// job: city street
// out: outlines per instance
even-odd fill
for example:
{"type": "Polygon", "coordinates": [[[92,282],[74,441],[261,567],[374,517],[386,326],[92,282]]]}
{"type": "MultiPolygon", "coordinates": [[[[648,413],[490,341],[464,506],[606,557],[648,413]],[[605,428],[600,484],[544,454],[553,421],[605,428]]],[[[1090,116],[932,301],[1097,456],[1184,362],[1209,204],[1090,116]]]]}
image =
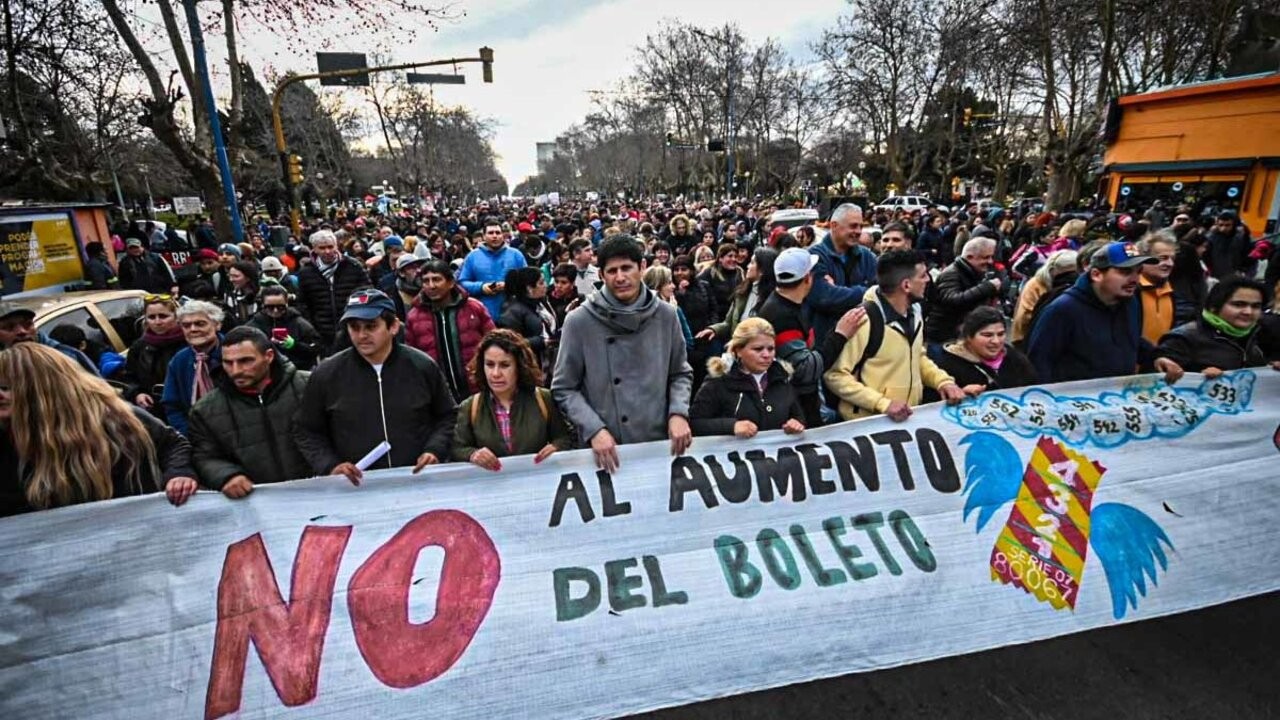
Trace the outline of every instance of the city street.
{"type": "Polygon", "coordinates": [[[1275,678],[1279,666],[1274,652],[1280,633],[1276,610],[1280,594],[1273,593],[1195,612],[1068,636],[1024,646],[1017,646],[870,673],[856,674],[753,693],[637,716],[652,720],[856,717],[1084,719],[1088,718],[1247,719],[1280,717],[1280,685],[1275,678]]]}

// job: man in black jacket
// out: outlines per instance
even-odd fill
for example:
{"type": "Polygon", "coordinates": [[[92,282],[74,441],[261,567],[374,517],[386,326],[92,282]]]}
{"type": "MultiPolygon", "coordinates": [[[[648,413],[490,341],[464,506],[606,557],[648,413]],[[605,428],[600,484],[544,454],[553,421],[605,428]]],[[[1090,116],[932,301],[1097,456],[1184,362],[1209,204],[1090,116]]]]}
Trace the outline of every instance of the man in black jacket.
{"type": "Polygon", "coordinates": [[[195,468],[202,483],[232,499],[242,498],[251,492],[255,485],[313,476],[312,470],[294,442],[292,426],[307,383],[307,373],[299,371],[274,349],[268,337],[256,328],[241,325],[227,333],[222,344],[222,372],[217,376],[217,387],[194,405],[189,415],[189,430],[195,468]]]}
{"type": "Polygon", "coordinates": [[[997,243],[991,238],[975,238],[966,243],[962,251],[962,256],[940,273],[937,277],[928,316],[926,320],[925,340],[930,343],[940,344],[959,338],[959,327],[965,316],[972,310],[982,305],[991,304],[999,295],[1001,280],[997,277],[987,277],[993,263],[997,243]]]}
{"type": "Polygon", "coordinates": [[[320,334],[322,345],[327,351],[334,346],[338,325],[338,318],[348,297],[358,289],[371,286],[370,279],[361,263],[340,253],[335,233],[328,230],[319,230],[312,235],[310,241],[315,259],[313,264],[304,267],[298,272],[299,292],[303,305],[309,314],[308,318],[320,334]]]}
{"type": "Polygon", "coordinates": [[[385,442],[390,448],[369,463],[386,469],[412,465],[414,473],[449,456],[457,406],[437,365],[427,354],[395,341],[401,325],[390,297],[374,289],[355,292],[349,299],[341,319],[353,346],[328,358],[312,374],[294,424],[294,438],[318,475],[343,475],[357,486],[364,473],[354,463],[385,442]]]}
{"type": "Polygon", "coordinates": [[[162,257],[145,249],[141,240],[130,238],[126,244],[126,256],[119,260],[118,280],[120,288],[141,290],[155,294],[170,294],[177,295],[177,282],[171,269],[162,257]]]}

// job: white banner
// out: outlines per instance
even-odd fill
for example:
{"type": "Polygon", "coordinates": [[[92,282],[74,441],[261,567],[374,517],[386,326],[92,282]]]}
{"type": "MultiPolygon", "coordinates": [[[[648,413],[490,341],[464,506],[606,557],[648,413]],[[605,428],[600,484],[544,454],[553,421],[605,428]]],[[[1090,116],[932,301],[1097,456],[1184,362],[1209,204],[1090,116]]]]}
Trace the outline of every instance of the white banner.
{"type": "Polygon", "coordinates": [[[586,452],[562,453],[535,467],[529,457],[506,461],[500,474],[455,464],[426,472],[371,474],[359,489],[333,477],[262,487],[240,502],[203,492],[178,509],[159,496],[125,499],[0,520],[0,717],[216,718],[221,717],[608,717],[828,676],[895,666],[1191,610],[1280,588],[1280,372],[1239,371],[1214,381],[1191,375],[1172,389],[1149,377],[987,394],[958,408],[921,407],[906,424],[877,419],[808,431],[800,437],[699,438],[684,458],[671,459],[664,443],[622,448],[618,474],[597,473],[586,452]]]}

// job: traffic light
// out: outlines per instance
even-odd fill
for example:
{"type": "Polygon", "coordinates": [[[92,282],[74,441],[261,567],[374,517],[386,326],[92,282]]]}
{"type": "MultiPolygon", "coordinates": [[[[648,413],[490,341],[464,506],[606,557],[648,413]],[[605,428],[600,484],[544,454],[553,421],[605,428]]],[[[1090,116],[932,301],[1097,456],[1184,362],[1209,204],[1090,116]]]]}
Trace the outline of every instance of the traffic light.
{"type": "Polygon", "coordinates": [[[480,57],[482,61],[483,73],[482,77],[484,83],[493,83],[493,78],[492,69],[494,54],[492,48],[486,47],[482,47],[479,51],[480,57]]]}
{"type": "Polygon", "coordinates": [[[707,152],[724,152],[726,149],[725,141],[720,139],[711,139],[707,141],[707,152]]]}
{"type": "Polygon", "coordinates": [[[668,132],[665,137],[667,146],[671,146],[675,144],[674,133],[668,132]]]}
{"type": "Polygon", "coordinates": [[[301,185],[304,180],[302,165],[302,158],[298,155],[294,154],[289,156],[288,161],[288,172],[291,183],[295,185],[301,185]]]}
{"type": "Polygon", "coordinates": [[[963,124],[966,128],[970,126],[972,121],[973,109],[970,107],[966,107],[964,110],[964,117],[963,124]]]}

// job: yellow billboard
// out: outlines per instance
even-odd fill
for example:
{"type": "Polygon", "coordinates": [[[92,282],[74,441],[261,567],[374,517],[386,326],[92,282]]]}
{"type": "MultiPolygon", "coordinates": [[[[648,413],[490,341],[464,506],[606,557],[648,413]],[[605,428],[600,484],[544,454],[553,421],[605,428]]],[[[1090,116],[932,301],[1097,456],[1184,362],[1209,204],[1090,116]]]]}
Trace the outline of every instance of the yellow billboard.
{"type": "Polygon", "coordinates": [[[0,296],[82,281],[84,275],[81,255],[70,215],[66,213],[33,213],[0,217],[0,296]]]}

